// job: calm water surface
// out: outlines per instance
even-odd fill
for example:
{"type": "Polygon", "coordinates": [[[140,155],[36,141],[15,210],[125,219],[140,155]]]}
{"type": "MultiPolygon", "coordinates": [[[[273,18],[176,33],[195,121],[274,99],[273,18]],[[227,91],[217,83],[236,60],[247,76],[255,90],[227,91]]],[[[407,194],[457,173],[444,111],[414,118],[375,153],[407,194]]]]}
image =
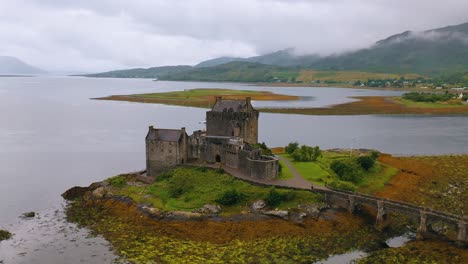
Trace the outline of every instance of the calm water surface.
{"type": "MultiPolygon", "coordinates": [[[[62,259],[69,259],[68,263],[112,263],[114,256],[108,250],[108,244],[102,238],[88,238],[85,230],[77,230],[75,226],[66,222],[63,218],[61,193],[72,186],[89,184],[119,173],[144,169],[144,137],[149,125],[170,128],[186,127],[190,131],[203,128],[205,109],[135,103],[89,100],[89,98],[118,94],[157,92],[199,88],[254,89],[308,97],[304,100],[296,102],[254,102],[254,106],[283,107],[315,107],[352,101],[348,96],[378,95],[396,95],[400,92],[333,88],[261,87],[227,83],[163,82],[137,79],[96,79],[73,77],[43,77],[39,78],[0,78],[0,227],[9,229],[16,234],[14,239],[0,243],[0,262],[11,263],[64,263],[62,259]],[[39,212],[41,219],[23,220],[17,217],[27,210],[39,212]]],[[[363,116],[310,116],[275,114],[260,114],[260,141],[264,141],[270,146],[282,146],[292,141],[328,148],[374,148],[387,153],[408,155],[419,154],[468,153],[468,117],[363,116]]]]}

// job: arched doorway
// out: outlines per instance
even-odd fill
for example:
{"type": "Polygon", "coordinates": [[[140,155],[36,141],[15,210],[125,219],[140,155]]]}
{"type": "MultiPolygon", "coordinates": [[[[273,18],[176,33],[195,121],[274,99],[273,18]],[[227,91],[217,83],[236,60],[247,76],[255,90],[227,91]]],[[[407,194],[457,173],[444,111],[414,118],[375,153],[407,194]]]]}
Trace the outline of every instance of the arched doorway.
{"type": "Polygon", "coordinates": [[[221,162],[221,158],[220,155],[216,155],[215,158],[216,163],[220,163],[221,162]]]}

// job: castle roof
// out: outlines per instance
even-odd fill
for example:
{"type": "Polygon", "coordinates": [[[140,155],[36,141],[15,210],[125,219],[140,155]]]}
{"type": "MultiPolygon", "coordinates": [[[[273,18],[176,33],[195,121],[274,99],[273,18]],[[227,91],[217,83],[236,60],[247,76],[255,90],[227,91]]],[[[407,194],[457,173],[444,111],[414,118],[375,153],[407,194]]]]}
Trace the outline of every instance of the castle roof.
{"type": "Polygon", "coordinates": [[[153,140],[166,141],[173,141],[177,142],[180,139],[183,132],[181,129],[152,129],[148,132],[147,139],[153,140]]]}
{"type": "Polygon", "coordinates": [[[223,99],[218,99],[212,109],[212,111],[217,112],[246,112],[250,110],[252,108],[250,104],[250,100],[243,100],[223,99]]]}

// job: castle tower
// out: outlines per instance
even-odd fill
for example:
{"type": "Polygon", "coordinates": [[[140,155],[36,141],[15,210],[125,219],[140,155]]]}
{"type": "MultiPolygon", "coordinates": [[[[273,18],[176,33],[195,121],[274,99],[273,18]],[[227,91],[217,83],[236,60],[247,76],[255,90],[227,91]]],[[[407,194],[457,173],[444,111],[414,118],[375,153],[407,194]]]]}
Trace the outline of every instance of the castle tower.
{"type": "Polygon", "coordinates": [[[165,170],[187,162],[188,152],[187,143],[188,145],[188,139],[185,128],[177,129],[157,129],[150,125],[145,141],[146,145],[146,167],[148,176],[156,176],[161,172],[165,170]]]}
{"type": "Polygon", "coordinates": [[[210,111],[206,112],[207,136],[214,136],[237,137],[242,138],[246,142],[252,144],[258,143],[258,124],[259,112],[253,108],[250,96],[243,100],[222,99],[221,97],[217,97],[216,102],[210,111]]]}

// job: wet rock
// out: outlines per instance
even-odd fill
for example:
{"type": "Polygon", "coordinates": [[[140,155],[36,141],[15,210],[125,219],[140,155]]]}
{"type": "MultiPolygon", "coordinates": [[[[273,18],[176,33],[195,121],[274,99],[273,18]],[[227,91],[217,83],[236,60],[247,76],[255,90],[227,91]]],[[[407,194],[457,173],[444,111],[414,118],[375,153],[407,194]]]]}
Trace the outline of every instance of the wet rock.
{"type": "Polygon", "coordinates": [[[0,241],[10,239],[12,236],[13,235],[9,232],[5,230],[0,229],[0,241]]]}
{"type": "Polygon", "coordinates": [[[222,208],[218,205],[214,205],[206,204],[201,208],[194,211],[194,213],[209,214],[219,214],[222,210],[222,208]]]}
{"type": "Polygon", "coordinates": [[[98,188],[93,191],[92,192],[92,196],[95,198],[101,199],[105,197],[107,193],[107,191],[104,187],[100,187],[98,188]]]}
{"type": "Polygon", "coordinates": [[[166,218],[174,220],[182,220],[197,219],[201,218],[203,215],[199,213],[190,212],[180,211],[173,211],[166,214],[166,218]]]}
{"type": "Polygon", "coordinates": [[[152,218],[161,219],[165,217],[164,213],[161,209],[152,207],[144,205],[140,207],[140,210],[145,214],[152,218]]]}
{"type": "Polygon", "coordinates": [[[265,215],[273,216],[278,217],[285,219],[287,219],[289,214],[289,212],[285,210],[281,210],[275,209],[276,210],[264,211],[260,212],[265,215]]]}
{"type": "Polygon", "coordinates": [[[257,211],[262,209],[266,207],[266,205],[264,201],[262,200],[256,200],[251,206],[251,207],[253,211],[257,211]]]}
{"type": "Polygon", "coordinates": [[[290,215],[290,219],[295,222],[298,223],[303,223],[305,218],[307,215],[307,213],[303,212],[291,212],[290,215]]]}
{"type": "Polygon", "coordinates": [[[76,186],[71,188],[62,194],[62,197],[66,200],[70,200],[68,201],[74,200],[78,198],[80,198],[84,196],[87,191],[91,190],[87,187],[82,187],[76,186]]]}
{"type": "Polygon", "coordinates": [[[316,217],[317,216],[324,210],[329,208],[329,206],[325,204],[309,204],[307,205],[298,205],[298,207],[299,209],[304,211],[307,215],[308,216],[316,217]]]}
{"type": "Polygon", "coordinates": [[[102,181],[100,182],[95,182],[90,185],[89,185],[88,189],[91,191],[97,189],[101,187],[108,187],[110,184],[106,181],[102,181]]]}
{"type": "Polygon", "coordinates": [[[31,211],[32,212],[26,212],[22,214],[22,218],[32,218],[36,216],[36,213],[31,211]]]}

